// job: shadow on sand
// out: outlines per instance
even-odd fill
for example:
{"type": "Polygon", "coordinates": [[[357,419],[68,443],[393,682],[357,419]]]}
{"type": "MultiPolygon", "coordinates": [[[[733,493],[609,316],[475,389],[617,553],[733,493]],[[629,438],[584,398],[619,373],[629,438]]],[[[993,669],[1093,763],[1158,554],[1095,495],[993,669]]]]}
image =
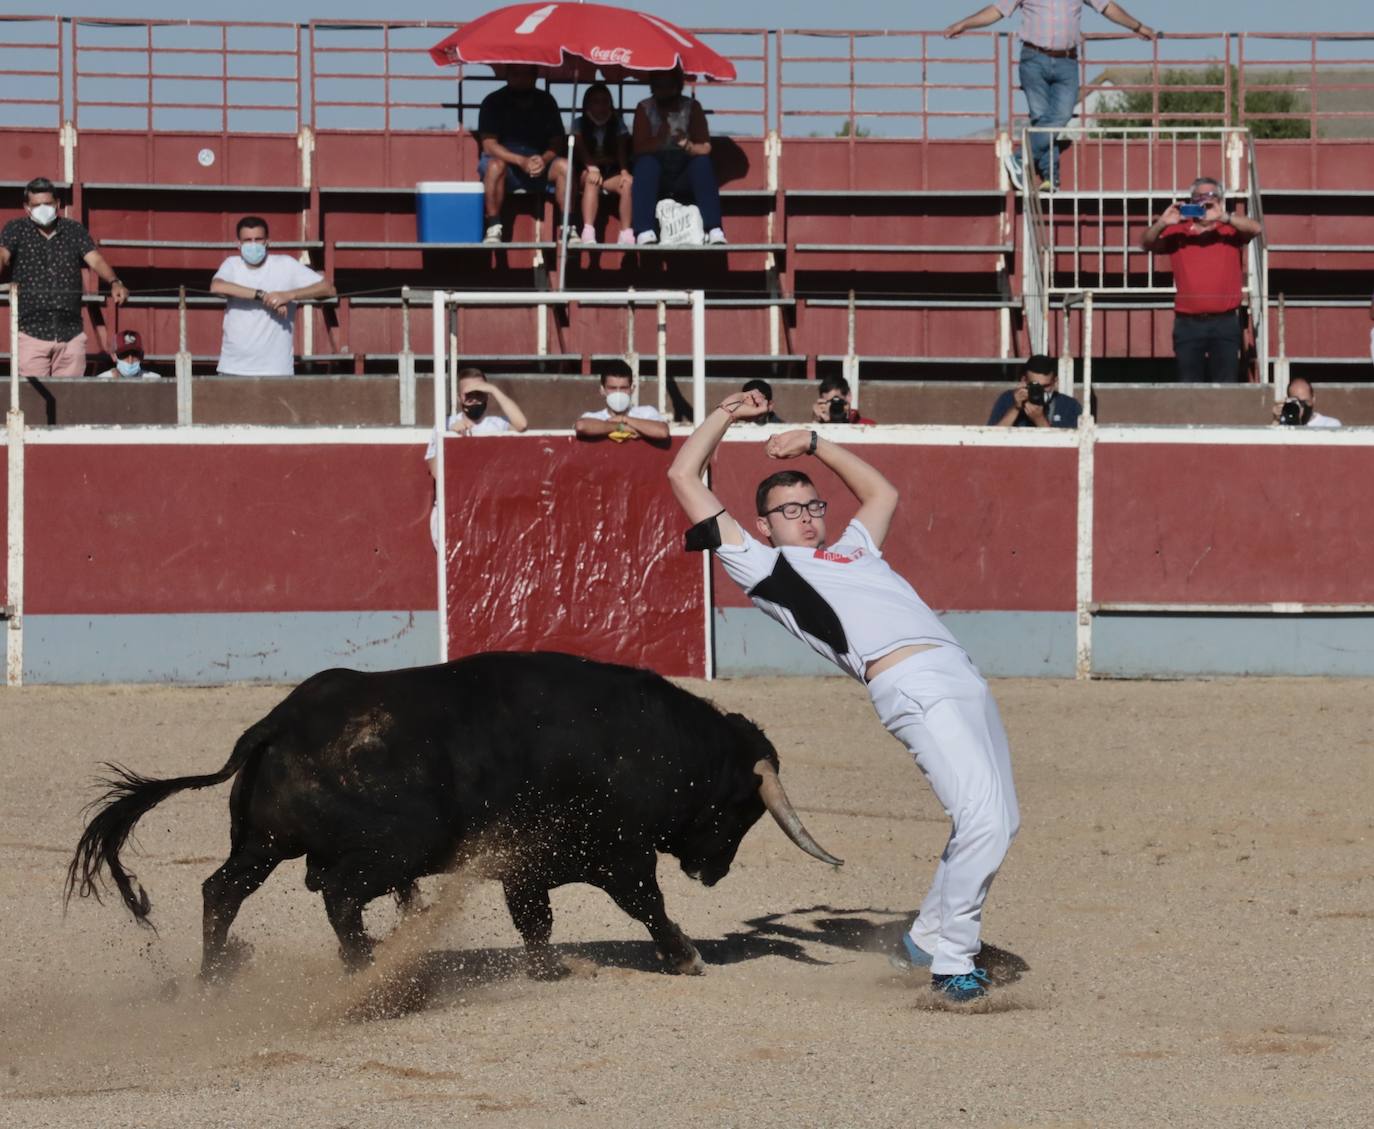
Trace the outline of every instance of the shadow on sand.
{"type": "MultiPolygon", "coordinates": [[[[855,953],[889,954],[898,951],[901,935],[914,914],[874,909],[848,909],[817,905],[745,920],[742,929],[729,931],[720,937],[693,939],[706,965],[730,965],[773,956],[820,967],[836,963],[812,952],[818,946],[855,953]]],[[[354,1019],[392,1018],[445,1005],[480,987],[524,978],[527,965],[522,947],[427,951],[371,990],[349,1012],[354,1019]]],[[[606,941],[554,945],[553,952],[568,965],[571,976],[586,977],[607,969],[669,975],[652,941],[606,941]]],[[[997,985],[1015,983],[1030,967],[1024,959],[1011,952],[985,943],[979,961],[997,985]]]]}

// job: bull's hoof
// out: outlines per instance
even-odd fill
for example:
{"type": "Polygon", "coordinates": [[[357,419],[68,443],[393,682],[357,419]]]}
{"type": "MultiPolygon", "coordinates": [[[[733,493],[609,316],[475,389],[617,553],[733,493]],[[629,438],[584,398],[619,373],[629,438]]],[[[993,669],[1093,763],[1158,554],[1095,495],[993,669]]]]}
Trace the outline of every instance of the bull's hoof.
{"type": "Polygon", "coordinates": [[[671,961],[672,972],[681,975],[702,975],[705,971],[705,965],[699,953],[693,948],[688,955],[683,956],[671,961]]]}
{"type": "Polygon", "coordinates": [[[219,985],[228,982],[249,962],[253,952],[253,947],[250,943],[234,937],[229,937],[218,954],[205,953],[199,975],[202,982],[211,985],[219,985]]]}

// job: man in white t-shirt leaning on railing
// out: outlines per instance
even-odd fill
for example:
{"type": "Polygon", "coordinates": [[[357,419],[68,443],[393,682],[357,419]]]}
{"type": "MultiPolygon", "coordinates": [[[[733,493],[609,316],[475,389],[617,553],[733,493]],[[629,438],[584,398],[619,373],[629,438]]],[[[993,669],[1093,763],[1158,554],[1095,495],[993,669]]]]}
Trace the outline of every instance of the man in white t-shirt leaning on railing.
{"type": "Polygon", "coordinates": [[[319,274],[290,256],[269,254],[269,231],[267,221],[258,216],[245,216],[235,227],[240,251],[223,262],[211,282],[211,292],[227,298],[218,371],[222,375],[259,376],[294,376],[293,331],[296,303],[308,299],[334,297],[336,289],[319,274]]]}

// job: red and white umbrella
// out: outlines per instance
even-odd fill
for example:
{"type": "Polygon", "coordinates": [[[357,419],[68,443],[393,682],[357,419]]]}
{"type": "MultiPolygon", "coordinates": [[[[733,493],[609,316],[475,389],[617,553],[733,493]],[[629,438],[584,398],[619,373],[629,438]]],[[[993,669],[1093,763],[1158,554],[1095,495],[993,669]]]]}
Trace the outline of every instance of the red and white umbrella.
{"type": "Polygon", "coordinates": [[[630,72],[643,72],[681,68],[686,75],[716,81],[733,81],[737,75],[733,64],[690,33],[659,17],[599,3],[519,3],[492,11],[463,26],[429,50],[437,65],[484,64],[499,68],[512,64],[535,65],[555,77],[587,81],[598,71],[613,82],[630,72]]]}

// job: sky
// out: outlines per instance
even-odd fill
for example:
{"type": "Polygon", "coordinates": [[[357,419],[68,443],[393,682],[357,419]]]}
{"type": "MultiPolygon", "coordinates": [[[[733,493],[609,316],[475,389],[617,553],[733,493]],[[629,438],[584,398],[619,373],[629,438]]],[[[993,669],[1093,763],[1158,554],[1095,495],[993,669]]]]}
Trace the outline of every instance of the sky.
{"type": "MultiPolygon", "coordinates": [[[[941,28],[983,6],[978,0],[852,0],[844,5],[831,0],[750,0],[746,6],[735,0],[639,0],[627,5],[697,27],[724,26],[835,28],[941,28]]],[[[211,12],[236,20],[376,19],[383,11],[392,18],[443,22],[469,19],[497,5],[456,0],[410,0],[390,10],[372,0],[239,0],[226,10],[179,0],[64,0],[60,3],[0,0],[0,13],[151,18],[206,18],[211,12]]],[[[1374,13],[1368,0],[1248,0],[1226,5],[1202,5],[1193,0],[1123,0],[1124,6],[1136,17],[1167,31],[1280,31],[1315,30],[1374,32],[1374,13]]],[[[1085,26],[1090,30],[1104,30],[1112,26],[1100,17],[1089,13],[1085,26]]]]}

